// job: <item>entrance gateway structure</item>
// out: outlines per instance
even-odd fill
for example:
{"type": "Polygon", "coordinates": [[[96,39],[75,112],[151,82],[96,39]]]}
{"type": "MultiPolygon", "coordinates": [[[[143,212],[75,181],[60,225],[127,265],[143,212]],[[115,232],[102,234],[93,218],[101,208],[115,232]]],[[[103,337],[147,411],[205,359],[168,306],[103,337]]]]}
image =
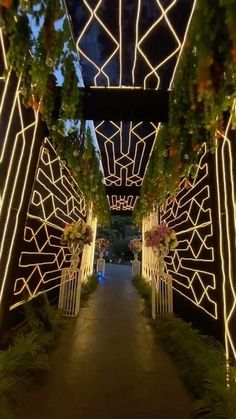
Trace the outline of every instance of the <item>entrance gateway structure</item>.
{"type": "MultiPolygon", "coordinates": [[[[93,270],[93,260],[97,222],[64,159],[53,146],[47,129],[41,118],[39,111],[27,109],[22,105],[21,77],[17,78],[7,62],[7,42],[0,28],[1,68],[0,88],[1,138],[1,193],[0,318],[2,331],[9,315],[13,316],[21,305],[43,293],[60,294],[59,305],[67,315],[76,315],[79,310],[80,285],[93,270]],[[85,246],[78,269],[71,266],[71,251],[60,243],[63,226],[79,219],[86,221],[93,227],[94,237],[92,246],[85,246]]],[[[93,141],[100,154],[107,196],[112,214],[130,214],[138,200],[143,179],[160,125],[168,121],[168,98],[196,2],[177,1],[175,6],[163,6],[161,2],[154,7],[156,12],[145,18],[140,8],[134,11],[136,29],[129,43],[124,43],[128,16],[126,2],[120,2],[118,25],[112,29],[107,20],[108,3],[104,2],[104,10],[90,9],[85,1],[78,6],[81,13],[77,13],[75,2],[67,1],[68,11],[71,15],[76,46],[81,62],[85,86],[80,87],[84,102],[84,117],[94,119],[93,141]],[[153,51],[153,40],[159,37],[162,30],[162,39],[168,39],[166,53],[160,48],[158,61],[153,51]],[[93,24],[99,33],[97,46],[99,53],[93,53],[88,39],[93,24]],[[181,29],[178,25],[177,13],[183,17],[181,29]],[[141,19],[145,24],[141,32],[141,19]],[[133,61],[129,60],[131,48],[133,61]],[[186,7],[183,15],[183,2],[186,7]]],[[[143,239],[142,260],[142,274],[152,286],[152,317],[173,311],[194,322],[203,330],[224,339],[227,353],[236,357],[235,343],[236,335],[234,328],[236,311],[234,234],[235,230],[235,133],[232,129],[232,115],[225,115],[225,129],[219,132],[220,143],[214,154],[209,153],[204,143],[195,178],[188,184],[182,180],[175,198],[168,198],[164,206],[151,208],[142,221],[142,235],[156,224],[166,223],[177,232],[179,247],[165,257],[163,271],[157,270],[156,256],[143,239]]]]}

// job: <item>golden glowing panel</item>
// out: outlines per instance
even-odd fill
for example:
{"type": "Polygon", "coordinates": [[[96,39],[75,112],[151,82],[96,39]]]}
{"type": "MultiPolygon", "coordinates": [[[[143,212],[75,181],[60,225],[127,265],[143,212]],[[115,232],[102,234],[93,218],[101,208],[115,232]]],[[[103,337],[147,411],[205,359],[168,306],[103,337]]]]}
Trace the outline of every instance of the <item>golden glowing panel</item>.
{"type": "Polygon", "coordinates": [[[0,163],[5,174],[1,178],[1,195],[0,218],[1,229],[0,252],[0,262],[3,267],[1,271],[0,305],[1,304],[8,274],[12,261],[12,255],[14,243],[17,237],[19,219],[22,209],[27,182],[30,170],[31,161],[35,143],[38,123],[38,114],[32,112],[31,122],[24,117],[24,110],[21,103],[20,87],[21,79],[16,82],[11,70],[7,65],[6,52],[2,30],[0,28],[0,48],[2,62],[4,66],[3,70],[9,70],[5,75],[1,74],[0,81],[0,88],[1,92],[0,103],[1,134],[0,155],[0,163]],[[26,155],[28,156],[26,163],[24,160],[26,155]],[[16,216],[12,216],[14,210],[16,216]],[[19,188],[21,192],[19,197],[19,188]]]}
{"type": "Polygon", "coordinates": [[[173,288],[196,305],[202,310],[212,317],[218,319],[215,268],[215,254],[213,242],[213,232],[212,215],[208,171],[208,165],[206,159],[206,149],[204,154],[200,160],[197,175],[193,183],[186,188],[185,179],[181,182],[178,194],[174,200],[168,200],[165,207],[160,212],[160,220],[176,230],[179,246],[166,257],[166,269],[173,279],[173,288]]]}
{"type": "Polygon", "coordinates": [[[63,269],[70,268],[70,264],[71,252],[70,248],[61,244],[61,236],[65,224],[70,223],[79,219],[85,219],[86,213],[85,201],[82,193],[77,193],[76,184],[65,165],[61,161],[59,157],[47,139],[45,139],[41,152],[32,193],[32,199],[29,206],[27,221],[24,234],[24,241],[23,245],[24,249],[21,254],[19,262],[20,276],[15,280],[14,293],[15,301],[11,308],[12,309],[21,304],[26,300],[34,298],[39,294],[47,291],[59,286],[61,281],[61,276],[63,269]]]}
{"type": "Polygon", "coordinates": [[[108,196],[108,198],[110,205],[111,210],[116,211],[114,210],[121,211],[132,211],[134,206],[137,199],[138,198],[131,195],[129,196],[114,195],[110,195],[112,196],[108,196]]]}
{"type": "MultiPolygon", "coordinates": [[[[228,359],[232,354],[236,360],[236,339],[235,332],[236,310],[236,294],[235,271],[235,267],[236,249],[235,245],[236,235],[236,199],[235,164],[236,164],[235,155],[235,131],[231,130],[231,115],[229,119],[225,133],[219,132],[221,138],[215,139],[218,143],[215,156],[217,186],[218,208],[219,234],[220,258],[223,280],[223,285],[222,289],[223,295],[224,308],[223,312],[225,328],[225,338],[226,354],[228,359]]],[[[232,112],[236,112],[236,101],[234,101],[232,112]]]]}

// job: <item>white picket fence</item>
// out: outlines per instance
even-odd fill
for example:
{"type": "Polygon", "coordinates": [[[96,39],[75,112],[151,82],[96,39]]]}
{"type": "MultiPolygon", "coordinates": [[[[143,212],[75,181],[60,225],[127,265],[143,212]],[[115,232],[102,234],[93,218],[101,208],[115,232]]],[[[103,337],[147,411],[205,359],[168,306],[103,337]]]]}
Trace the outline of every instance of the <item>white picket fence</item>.
{"type": "Polygon", "coordinates": [[[159,225],[159,216],[158,212],[154,212],[143,219],[142,228],[142,275],[151,286],[152,292],[152,316],[154,320],[157,316],[169,313],[173,313],[173,300],[172,277],[165,272],[163,256],[159,255],[150,248],[145,246],[145,232],[149,230],[154,226],[159,225]]]}
{"type": "Polygon", "coordinates": [[[60,290],[58,307],[62,312],[62,316],[72,317],[76,316],[79,312],[80,308],[80,304],[81,284],[87,280],[88,276],[93,273],[94,257],[95,244],[97,224],[97,218],[91,219],[91,214],[87,222],[91,225],[93,232],[93,241],[91,245],[85,245],[82,254],[80,255],[81,259],[80,269],[75,269],[73,266],[73,262],[71,263],[71,267],[62,271],[60,290]]]}

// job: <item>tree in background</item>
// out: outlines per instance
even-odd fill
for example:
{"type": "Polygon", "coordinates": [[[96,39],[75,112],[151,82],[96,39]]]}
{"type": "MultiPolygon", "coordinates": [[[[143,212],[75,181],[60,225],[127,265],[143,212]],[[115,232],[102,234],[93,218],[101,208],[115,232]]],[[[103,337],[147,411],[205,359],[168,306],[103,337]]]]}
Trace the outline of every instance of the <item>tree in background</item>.
{"type": "Polygon", "coordinates": [[[130,216],[125,216],[115,215],[117,216],[112,216],[111,225],[112,226],[108,227],[98,228],[97,237],[104,237],[110,240],[109,260],[110,258],[114,261],[118,261],[120,258],[122,262],[126,261],[130,261],[132,258],[132,253],[129,248],[128,245],[131,239],[139,234],[138,229],[132,226],[132,220],[130,216]]]}

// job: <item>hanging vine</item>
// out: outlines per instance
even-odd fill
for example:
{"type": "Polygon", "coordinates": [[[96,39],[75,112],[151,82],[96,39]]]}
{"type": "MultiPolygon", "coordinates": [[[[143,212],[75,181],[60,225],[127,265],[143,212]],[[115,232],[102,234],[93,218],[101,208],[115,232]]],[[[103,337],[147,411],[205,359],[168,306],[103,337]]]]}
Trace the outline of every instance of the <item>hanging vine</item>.
{"type": "Polygon", "coordinates": [[[79,91],[78,58],[64,6],[63,0],[46,0],[42,1],[36,0],[0,0],[1,9],[6,32],[9,43],[7,58],[18,77],[21,77],[21,89],[22,99],[25,106],[39,111],[45,121],[54,145],[61,156],[67,163],[86,199],[88,206],[93,200],[93,213],[98,216],[101,225],[109,221],[109,208],[99,164],[99,158],[94,148],[90,133],[85,131],[85,123],[77,121],[82,118],[82,99],[79,91]],[[56,76],[59,72],[62,85],[58,89],[56,76]]]}
{"type": "MultiPolygon", "coordinates": [[[[141,195],[134,212],[136,220],[151,211],[157,206],[164,204],[168,196],[174,195],[182,177],[193,178],[195,175],[202,148],[202,144],[206,142],[209,152],[213,151],[221,137],[220,132],[224,132],[225,116],[232,112],[234,101],[236,97],[236,9],[234,0],[215,0],[213,5],[211,0],[198,0],[186,42],[179,63],[169,101],[169,119],[168,126],[160,130],[149,163],[141,190],[141,195]]],[[[236,115],[235,110],[232,115],[232,128],[236,129],[236,115]]]]}

